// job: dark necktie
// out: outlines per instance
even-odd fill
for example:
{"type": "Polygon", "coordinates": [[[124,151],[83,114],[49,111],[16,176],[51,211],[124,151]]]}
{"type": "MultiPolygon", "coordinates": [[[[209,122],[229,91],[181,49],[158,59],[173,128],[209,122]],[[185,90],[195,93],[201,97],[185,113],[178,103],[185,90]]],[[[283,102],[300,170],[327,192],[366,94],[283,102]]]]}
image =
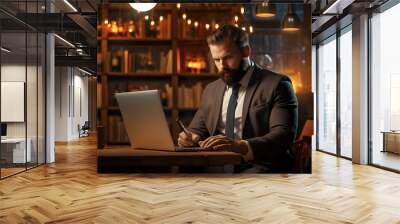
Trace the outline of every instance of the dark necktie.
{"type": "Polygon", "coordinates": [[[239,84],[236,84],[232,86],[232,93],[230,97],[228,106],[226,118],[225,135],[230,138],[233,139],[234,139],[235,115],[235,110],[236,110],[238,94],[240,86],[239,84]]]}

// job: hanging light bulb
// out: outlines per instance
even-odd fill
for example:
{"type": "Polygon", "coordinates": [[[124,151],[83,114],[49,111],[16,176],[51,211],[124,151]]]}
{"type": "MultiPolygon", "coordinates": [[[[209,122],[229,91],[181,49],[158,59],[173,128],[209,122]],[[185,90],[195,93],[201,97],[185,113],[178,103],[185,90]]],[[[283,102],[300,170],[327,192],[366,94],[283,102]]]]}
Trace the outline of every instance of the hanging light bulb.
{"type": "Polygon", "coordinates": [[[296,13],[294,13],[292,9],[292,5],[289,5],[287,14],[285,15],[282,24],[282,30],[288,32],[294,32],[300,30],[300,26],[301,26],[300,20],[296,13]]]}
{"type": "Polygon", "coordinates": [[[215,24],[215,29],[218,29],[219,28],[219,24],[215,24]]]}
{"type": "Polygon", "coordinates": [[[244,31],[246,31],[246,27],[243,26],[241,29],[244,31]]]}
{"type": "Polygon", "coordinates": [[[179,3],[177,3],[177,8],[180,9],[181,8],[181,4],[179,3]]]}
{"type": "Polygon", "coordinates": [[[104,21],[104,25],[105,23],[106,25],[109,23],[108,19],[105,19],[104,21]]]}
{"type": "Polygon", "coordinates": [[[163,16],[160,16],[159,19],[160,22],[163,21],[164,17],[163,19],[163,16]]]}
{"type": "Polygon", "coordinates": [[[153,19],[150,23],[151,26],[154,26],[155,25],[155,21],[153,19]]]}
{"type": "Polygon", "coordinates": [[[147,14],[144,18],[146,19],[144,20],[148,20],[149,18],[149,16],[147,14]]]}
{"type": "Polygon", "coordinates": [[[251,26],[249,26],[249,32],[252,33],[253,33],[253,27],[251,26]]]}
{"type": "Polygon", "coordinates": [[[187,21],[188,26],[189,25],[191,25],[191,21],[192,22],[189,18],[187,21]]]}
{"type": "Polygon", "coordinates": [[[187,16],[186,15],[184,12],[182,15],[183,20],[185,20],[187,16]]]}
{"type": "Polygon", "coordinates": [[[234,18],[234,19],[236,23],[238,22],[239,18],[236,14],[234,18]]]}
{"type": "Polygon", "coordinates": [[[206,30],[209,30],[210,29],[210,25],[208,23],[206,24],[205,25],[206,30]]]}
{"type": "Polygon", "coordinates": [[[148,11],[152,9],[156,6],[157,3],[129,3],[131,7],[139,12],[144,12],[148,11]]]}
{"type": "Polygon", "coordinates": [[[256,16],[259,17],[264,18],[268,18],[272,17],[276,15],[276,5],[272,4],[269,3],[269,0],[266,0],[260,4],[256,6],[256,16]]]}
{"type": "Polygon", "coordinates": [[[242,7],[241,6],[240,11],[243,16],[245,9],[244,11],[244,7],[242,7]]]}
{"type": "Polygon", "coordinates": [[[198,26],[198,23],[199,22],[195,21],[194,24],[194,25],[197,29],[198,26]]]}

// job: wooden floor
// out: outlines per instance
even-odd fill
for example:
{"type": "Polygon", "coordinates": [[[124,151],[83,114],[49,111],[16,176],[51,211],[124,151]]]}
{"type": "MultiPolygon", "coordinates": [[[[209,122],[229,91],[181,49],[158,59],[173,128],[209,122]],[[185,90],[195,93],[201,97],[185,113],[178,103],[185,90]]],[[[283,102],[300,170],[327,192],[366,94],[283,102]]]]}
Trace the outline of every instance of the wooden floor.
{"type": "Polygon", "coordinates": [[[94,139],[85,138],[85,140],[68,144],[57,144],[56,163],[40,167],[0,181],[0,223],[173,223],[325,223],[400,223],[400,175],[368,166],[352,165],[350,161],[336,158],[319,152],[313,153],[313,175],[160,175],[96,174],[96,151],[94,139]]]}
{"type": "Polygon", "coordinates": [[[378,150],[377,150],[373,152],[373,163],[378,165],[386,167],[397,170],[400,170],[400,154],[393,153],[389,152],[382,152],[378,150]]]}

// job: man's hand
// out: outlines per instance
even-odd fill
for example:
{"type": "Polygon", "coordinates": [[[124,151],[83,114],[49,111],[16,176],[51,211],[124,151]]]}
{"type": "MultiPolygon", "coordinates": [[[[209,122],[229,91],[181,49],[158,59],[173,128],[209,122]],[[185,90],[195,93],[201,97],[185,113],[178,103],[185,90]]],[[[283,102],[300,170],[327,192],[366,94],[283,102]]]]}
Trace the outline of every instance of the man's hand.
{"type": "Polygon", "coordinates": [[[179,132],[178,142],[178,146],[185,147],[189,147],[194,146],[199,142],[200,138],[200,136],[194,133],[190,132],[187,135],[185,132],[181,132],[180,134],[179,132]]]}
{"type": "Polygon", "coordinates": [[[248,151],[248,146],[244,140],[234,140],[227,137],[223,135],[215,135],[217,136],[213,136],[209,137],[203,141],[199,141],[199,146],[208,150],[230,151],[244,155],[246,155],[248,151]]]}

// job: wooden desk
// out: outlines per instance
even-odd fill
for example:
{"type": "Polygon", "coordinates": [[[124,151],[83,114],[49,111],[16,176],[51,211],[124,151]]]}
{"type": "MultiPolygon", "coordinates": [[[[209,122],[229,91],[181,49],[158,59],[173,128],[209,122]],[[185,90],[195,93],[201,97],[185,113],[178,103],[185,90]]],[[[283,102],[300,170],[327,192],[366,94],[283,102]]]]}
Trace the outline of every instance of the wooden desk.
{"type": "Polygon", "coordinates": [[[380,132],[383,133],[383,148],[382,152],[390,152],[400,154],[400,132],[396,131],[388,131],[384,132],[380,132]]]}
{"type": "Polygon", "coordinates": [[[7,138],[5,139],[1,139],[2,155],[2,159],[4,159],[5,163],[14,164],[23,164],[27,162],[31,162],[31,150],[32,142],[30,138],[24,139],[26,138],[7,138]],[[27,141],[27,146],[25,150],[25,147],[27,141]]]}
{"type": "Polygon", "coordinates": [[[241,155],[231,152],[205,152],[207,151],[199,152],[170,152],[166,151],[144,150],[133,149],[128,147],[116,147],[114,148],[107,148],[98,150],[98,163],[97,165],[99,173],[120,172],[135,172],[135,169],[139,171],[146,170],[140,168],[147,168],[147,171],[152,172],[166,172],[170,171],[171,167],[185,167],[189,166],[196,167],[205,167],[216,166],[235,165],[241,163],[241,155]]]}

